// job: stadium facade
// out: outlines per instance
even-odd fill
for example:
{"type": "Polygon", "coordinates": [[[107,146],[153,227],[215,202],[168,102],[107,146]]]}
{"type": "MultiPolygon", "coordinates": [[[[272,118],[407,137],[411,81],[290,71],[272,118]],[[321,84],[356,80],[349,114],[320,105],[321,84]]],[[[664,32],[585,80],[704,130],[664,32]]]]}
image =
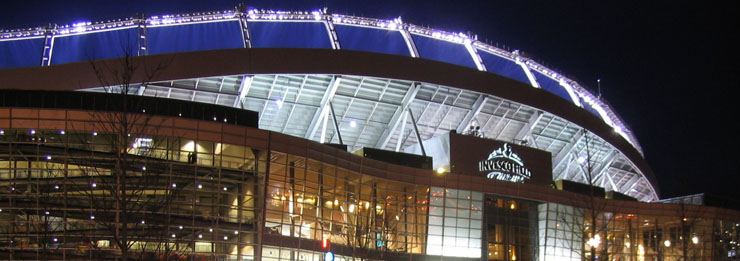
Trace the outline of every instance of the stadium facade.
{"type": "Polygon", "coordinates": [[[270,260],[326,260],[329,251],[339,259],[400,260],[684,260],[737,259],[740,211],[691,204],[659,203],[656,181],[633,134],[607,103],[574,81],[514,51],[504,50],[477,40],[473,35],[447,32],[404,23],[398,18],[388,20],[329,14],[325,11],[289,12],[249,9],[243,6],[229,11],[135,18],[0,31],[0,220],[0,259],[107,259],[270,260]]]}

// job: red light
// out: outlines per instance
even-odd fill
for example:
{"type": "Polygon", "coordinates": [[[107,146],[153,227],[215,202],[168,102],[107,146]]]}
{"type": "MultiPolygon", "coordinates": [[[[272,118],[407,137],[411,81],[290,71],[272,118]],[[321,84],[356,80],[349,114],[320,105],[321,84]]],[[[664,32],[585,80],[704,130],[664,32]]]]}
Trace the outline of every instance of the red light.
{"type": "Polygon", "coordinates": [[[329,249],[330,243],[329,238],[325,238],[327,237],[323,238],[322,243],[322,249],[327,250],[329,249]]]}

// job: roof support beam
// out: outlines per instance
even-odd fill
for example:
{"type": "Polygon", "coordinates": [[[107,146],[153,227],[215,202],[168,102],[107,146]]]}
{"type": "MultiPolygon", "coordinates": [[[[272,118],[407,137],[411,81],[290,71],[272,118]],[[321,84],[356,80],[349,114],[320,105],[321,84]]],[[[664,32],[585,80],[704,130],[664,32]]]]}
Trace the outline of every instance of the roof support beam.
{"type": "Polygon", "coordinates": [[[401,125],[401,128],[399,132],[399,137],[396,146],[395,151],[398,152],[399,152],[401,147],[403,143],[402,139],[404,134],[408,116],[408,112],[406,111],[403,112],[403,117],[401,125]]]}
{"type": "Polygon", "coordinates": [[[476,100],[470,110],[458,126],[456,130],[459,133],[463,133],[468,127],[471,123],[478,115],[487,102],[488,98],[486,94],[481,94],[476,100]]]}
{"type": "Polygon", "coordinates": [[[233,107],[238,108],[244,108],[243,103],[243,99],[246,98],[247,93],[248,93],[252,83],[253,77],[248,75],[244,75],[241,82],[238,90],[238,94],[234,102],[233,107]]]}
{"type": "Polygon", "coordinates": [[[595,179],[602,178],[601,186],[606,188],[605,180],[608,180],[613,190],[618,191],[615,183],[612,179],[608,172],[609,167],[614,161],[617,157],[616,156],[618,155],[617,150],[613,149],[607,155],[607,156],[602,159],[600,164],[596,167],[594,171],[595,175],[595,179]]]}
{"type": "Polygon", "coordinates": [[[568,155],[576,144],[580,142],[580,141],[583,137],[584,132],[583,131],[579,131],[563,149],[554,157],[552,167],[553,165],[553,170],[558,169],[558,167],[566,161],[568,155]]]}
{"type": "Polygon", "coordinates": [[[341,81],[341,77],[337,76],[333,76],[323,96],[318,109],[316,111],[312,119],[308,129],[304,137],[306,139],[311,139],[314,135],[318,129],[324,117],[328,115],[329,108],[328,103],[332,100],[341,81]]]}
{"type": "Polygon", "coordinates": [[[399,125],[401,121],[404,111],[407,111],[411,104],[415,98],[420,88],[419,83],[412,83],[406,94],[403,99],[401,105],[397,108],[392,117],[386,129],[381,136],[376,145],[375,148],[383,149],[387,144],[392,136],[394,132],[399,125]]]}
{"type": "Polygon", "coordinates": [[[642,179],[642,175],[632,173],[634,174],[634,176],[630,178],[630,180],[620,187],[618,191],[624,191],[626,195],[629,191],[631,189],[642,179]]]}
{"type": "Polygon", "coordinates": [[[535,112],[529,120],[517,134],[514,139],[515,141],[519,141],[526,140],[526,138],[530,136],[533,130],[544,115],[544,113],[540,111],[535,111],[535,112]]]}

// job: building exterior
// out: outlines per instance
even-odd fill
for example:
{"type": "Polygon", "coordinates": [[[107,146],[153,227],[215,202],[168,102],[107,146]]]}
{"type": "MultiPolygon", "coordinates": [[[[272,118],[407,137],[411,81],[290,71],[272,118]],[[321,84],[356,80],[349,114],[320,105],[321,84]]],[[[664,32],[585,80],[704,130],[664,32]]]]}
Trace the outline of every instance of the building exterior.
{"type": "Polygon", "coordinates": [[[475,36],[445,32],[403,23],[400,18],[388,20],[329,14],[325,11],[295,12],[252,10],[240,5],[235,10],[33,28],[0,32],[0,214],[0,259],[51,259],[326,260],[329,251],[338,259],[399,260],[609,260],[735,260],[740,230],[740,212],[716,207],[658,202],[656,182],[635,138],[609,105],[572,80],[523,56],[476,40],[475,36]]]}

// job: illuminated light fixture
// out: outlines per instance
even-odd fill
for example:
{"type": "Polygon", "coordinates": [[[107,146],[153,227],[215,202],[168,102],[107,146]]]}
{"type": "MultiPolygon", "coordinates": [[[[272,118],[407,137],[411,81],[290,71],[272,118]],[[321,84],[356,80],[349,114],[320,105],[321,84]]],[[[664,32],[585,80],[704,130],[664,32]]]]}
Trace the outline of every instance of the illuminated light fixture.
{"type": "Polygon", "coordinates": [[[147,167],[146,169],[146,166],[142,166],[142,170],[145,171],[146,171],[147,167]]]}
{"type": "Polygon", "coordinates": [[[357,125],[357,121],[355,120],[350,120],[349,125],[350,127],[355,128],[357,125]]]}
{"type": "Polygon", "coordinates": [[[178,113],[178,116],[181,117],[182,117],[182,113],[178,113]]]}
{"type": "Polygon", "coordinates": [[[3,211],[0,207],[0,212],[2,212],[3,211]]]}
{"type": "Polygon", "coordinates": [[[215,122],[217,119],[217,117],[214,116],[213,119],[215,122]]]}
{"type": "Polygon", "coordinates": [[[203,185],[202,184],[198,184],[197,187],[198,189],[202,189],[203,187],[203,185]]]}
{"type": "Polygon", "coordinates": [[[446,170],[442,167],[438,167],[436,170],[437,174],[443,174],[445,171],[446,170]]]}
{"type": "Polygon", "coordinates": [[[213,232],[213,229],[211,228],[209,228],[209,232],[213,232]]]}
{"type": "Polygon", "coordinates": [[[171,187],[172,186],[174,188],[177,186],[176,183],[172,183],[171,187]]]}
{"type": "Polygon", "coordinates": [[[144,109],[142,109],[142,113],[145,113],[147,111],[144,109]]]}
{"type": "Polygon", "coordinates": [[[28,132],[30,132],[30,134],[33,134],[31,135],[36,134],[36,131],[33,129],[32,129],[28,132]]]}
{"type": "Polygon", "coordinates": [[[587,158],[583,155],[581,155],[577,158],[577,162],[580,164],[581,164],[585,163],[586,159],[587,158]]]}
{"type": "Polygon", "coordinates": [[[282,97],[278,97],[280,98],[277,98],[274,100],[276,104],[279,107],[277,108],[281,108],[284,102],[283,98],[282,97]]]}
{"type": "Polygon", "coordinates": [[[182,230],[183,228],[183,226],[181,225],[177,227],[179,228],[178,229],[182,230]]]}
{"type": "Polygon", "coordinates": [[[334,205],[339,205],[339,202],[336,198],[334,201],[334,205]]]}
{"type": "Polygon", "coordinates": [[[60,188],[59,185],[55,185],[54,188],[55,189],[59,189],[60,188]]]}
{"type": "Polygon", "coordinates": [[[2,129],[0,129],[0,135],[4,135],[5,133],[6,132],[2,129]]]}
{"type": "Polygon", "coordinates": [[[98,134],[98,132],[93,132],[92,134],[93,136],[97,136],[98,134]]]}
{"type": "Polygon", "coordinates": [[[223,191],[227,191],[229,189],[227,187],[223,187],[223,191]]]}
{"type": "Polygon", "coordinates": [[[51,155],[47,155],[46,158],[47,160],[51,160],[52,158],[52,156],[51,155]]]}
{"type": "Polygon", "coordinates": [[[89,218],[91,219],[89,220],[94,220],[95,218],[94,214],[93,216],[92,214],[89,218]]]}
{"type": "Polygon", "coordinates": [[[223,239],[224,240],[228,240],[228,236],[224,236],[223,239]]]}
{"type": "Polygon", "coordinates": [[[630,242],[626,242],[625,245],[627,248],[631,247],[631,243],[630,242]]]}
{"type": "Polygon", "coordinates": [[[226,122],[227,122],[227,118],[224,118],[223,121],[226,122]]]}
{"type": "Polygon", "coordinates": [[[234,232],[235,235],[238,235],[239,233],[236,229],[234,232]]]}
{"type": "Polygon", "coordinates": [[[670,247],[671,245],[671,244],[670,240],[665,240],[664,242],[664,246],[666,247],[670,247]]]}
{"type": "Polygon", "coordinates": [[[693,236],[691,239],[693,244],[698,244],[699,242],[699,238],[697,236],[693,236]]]}
{"type": "Polygon", "coordinates": [[[199,233],[198,238],[202,238],[203,237],[201,233],[200,235],[199,233]]]}
{"type": "Polygon", "coordinates": [[[400,219],[398,215],[396,215],[395,218],[398,222],[400,219]]]}
{"type": "Polygon", "coordinates": [[[66,133],[65,130],[60,130],[59,133],[60,135],[64,135],[66,133]]]}
{"type": "Polygon", "coordinates": [[[365,202],[365,208],[368,209],[369,209],[369,204],[370,206],[369,202],[365,202]]]}
{"type": "Polygon", "coordinates": [[[140,222],[141,224],[145,224],[145,220],[141,220],[140,222]]]}
{"type": "Polygon", "coordinates": [[[59,240],[57,238],[53,238],[52,240],[53,242],[57,242],[59,240]]]}
{"type": "Polygon", "coordinates": [[[95,188],[96,186],[97,188],[97,185],[94,181],[92,184],[91,182],[91,187],[95,188]]]}
{"type": "Polygon", "coordinates": [[[175,234],[171,234],[171,237],[174,238],[177,236],[175,234]]]}
{"type": "Polygon", "coordinates": [[[45,215],[49,215],[51,213],[49,211],[45,211],[45,215]]]}
{"type": "Polygon", "coordinates": [[[601,242],[600,237],[599,235],[595,235],[595,236],[589,239],[586,243],[593,248],[597,248],[601,242]]]}
{"type": "Polygon", "coordinates": [[[349,208],[349,212],[352,213],[354,212],[356,206],[354,204],[350,204],[349,208]]]}

